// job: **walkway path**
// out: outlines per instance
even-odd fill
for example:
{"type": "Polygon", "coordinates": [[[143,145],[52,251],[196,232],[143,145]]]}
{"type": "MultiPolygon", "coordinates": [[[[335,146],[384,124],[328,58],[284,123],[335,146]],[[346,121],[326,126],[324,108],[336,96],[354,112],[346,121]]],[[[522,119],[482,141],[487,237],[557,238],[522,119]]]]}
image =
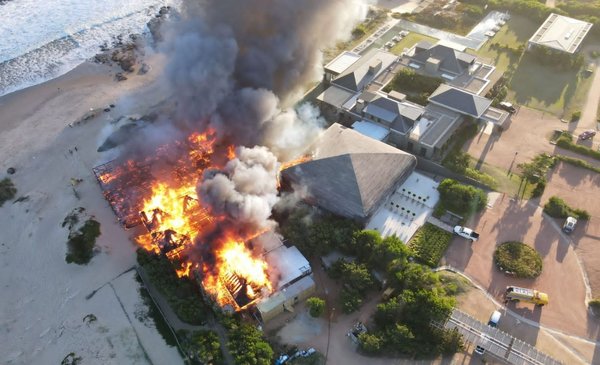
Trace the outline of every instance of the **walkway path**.
{"type": "Polygon", "coordinates": [[[580,126],[586,129],[598,129],[600,123],[597,123],[597,112],[598,106],[600,102],[600,62],[596,67],[594,74],[594,78],[587,96],[586,102],[583,109],[581,119],[578,123],[578,127],[580,126]]]}
{"type": "Polygon", "coordinates": [[[452,233],[453,231],[453,227],[432,216],[429,216],[426,220],[426,222],[430,223],[444,230],[452,233]]]}

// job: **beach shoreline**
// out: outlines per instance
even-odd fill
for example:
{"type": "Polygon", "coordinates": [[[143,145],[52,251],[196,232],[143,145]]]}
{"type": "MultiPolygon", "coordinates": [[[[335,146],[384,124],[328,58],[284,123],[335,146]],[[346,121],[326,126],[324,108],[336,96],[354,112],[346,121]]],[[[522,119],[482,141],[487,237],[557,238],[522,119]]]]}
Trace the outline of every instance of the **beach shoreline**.
{"type": "Polygon", "coordinates": [[[0,344],[0,364],[60,363],[72,351],[86,363],[116,364],[121,363],[148,364],[167,353],[171,353],[169,363],[178,364],[181,360],[177,352],[168,347],[157,331],[145,331],[139,342],[134,339],[141,326],[127,320],[128,314],[114,304],[123,299],[128,287],[137,292],[135,280],[120,284],[121,290],[113,291],[109,287],[118,276],[136,264],[135,247],[127,231],[122,228],[105,200],[91,169],[108,156],[97,152],[97,148],[114,126],[113,121],[124,115],[143,114],[168,97],[161,78],[162,59],[160,55],[151,55],[143,60],[151,66],[148,73],[138,74],[140,60],[134,72],[125,74],[128,79],[120,82],[115,80],[116,72],[122,72],[119,66],[86,62],[60,77],[0,97],[0,179],[10,178],[17,189],[17,196],[0,207],[0,229],[3,233],[0,243],[0,282],[6,294],[0,297],[0,327],[5,338],[0,344]],[[96,243],[97,252],[88,265],[66,264],[65,259],[68,230],[60,225],[63,219],[76,207],[82,207],[101,224],[101,234],[96,243]],[[84,324],[81,319],[90,314],[97,316],[96,324],[84,324]],[[86,120],[81,120],[92,109],[96,110],[95,116],[86,120]],[[101,287],[105,287],[89,299],[88,294],[101,287]],[[15,168],[14,174],[9,174],[8,168],[15,168]]]}

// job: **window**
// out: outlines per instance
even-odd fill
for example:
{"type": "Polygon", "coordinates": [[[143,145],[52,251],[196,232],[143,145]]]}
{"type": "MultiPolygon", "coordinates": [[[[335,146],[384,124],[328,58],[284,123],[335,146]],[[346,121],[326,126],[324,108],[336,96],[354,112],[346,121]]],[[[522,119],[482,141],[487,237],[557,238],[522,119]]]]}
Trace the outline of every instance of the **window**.
{"type": "Polygon", "coordinates": [[[426,156],[427,150],[425,147],[421,147],[421,149],[420,153],[422,156],[426,156]]]}

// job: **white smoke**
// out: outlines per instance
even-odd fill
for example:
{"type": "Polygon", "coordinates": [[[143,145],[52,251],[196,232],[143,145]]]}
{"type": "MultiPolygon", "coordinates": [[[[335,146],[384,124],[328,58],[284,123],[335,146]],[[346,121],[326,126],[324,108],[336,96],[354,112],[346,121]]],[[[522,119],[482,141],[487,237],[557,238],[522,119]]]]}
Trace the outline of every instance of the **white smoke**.
{"type": "Polygon", "coordinates": [[[250,226],[256,230],[261,230],[274,227],[274,222],[270,220],[272,208],[279,201],[277,175],[279,167],[276,156],[265,147],[257,147],[251,148],[241,147],[236,150],[236,158],[228,162],[223,171],[209,172],[205,175],[198,188],[198,192],[203,204],[210,206],[213,212],[219,215],[226,214],[241,226],[250,226]]]}

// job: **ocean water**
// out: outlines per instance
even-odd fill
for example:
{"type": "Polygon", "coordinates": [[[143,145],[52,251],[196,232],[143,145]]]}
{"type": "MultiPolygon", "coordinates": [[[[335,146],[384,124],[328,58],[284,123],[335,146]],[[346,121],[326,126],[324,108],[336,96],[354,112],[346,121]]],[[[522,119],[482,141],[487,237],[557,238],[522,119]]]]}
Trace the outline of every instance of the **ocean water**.
{"type": "Polygon", "coordinates": [[[179,0],[11,0],[0,5],[0,96],[62,75],[96,54],[100,51],[100,46],[104,44],[110,45],[121,35],[125,40],[130,33],[147,33],[146,23],[157,14],[161,6],[168,5],[178,8],[179,0]]]}

